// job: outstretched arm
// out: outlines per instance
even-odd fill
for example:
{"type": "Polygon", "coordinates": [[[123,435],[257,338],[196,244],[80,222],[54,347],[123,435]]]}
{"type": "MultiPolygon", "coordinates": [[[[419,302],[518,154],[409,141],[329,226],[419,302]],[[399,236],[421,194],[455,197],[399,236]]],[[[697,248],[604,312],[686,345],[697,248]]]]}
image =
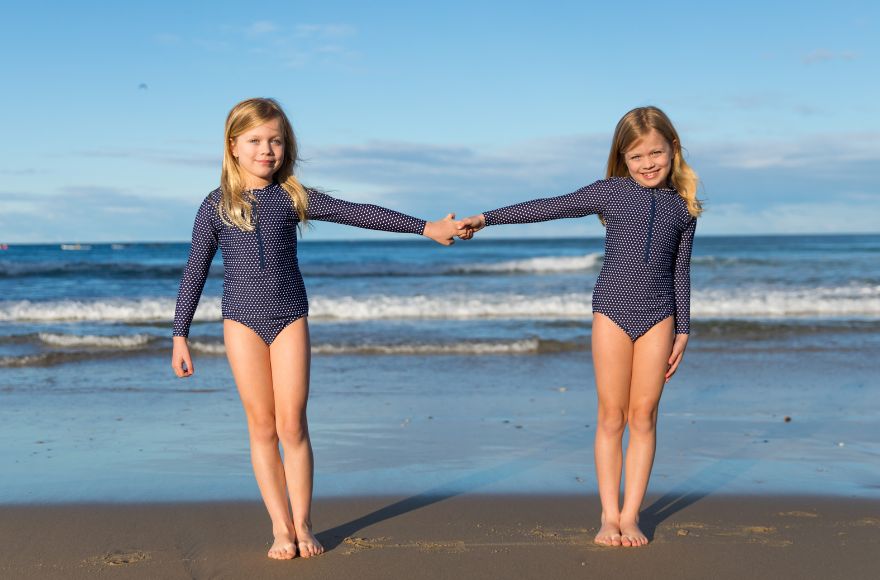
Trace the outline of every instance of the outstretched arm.
{"type": "Polygon", "coordinates": [[[593,214],[601,213],[605,208],[613,188],[613,181],[601,180],[565,195],[537,199],[508,206],[483,213],[485,226],[520,223],[531,223],[566,218],[575,218],[593,214]]]}

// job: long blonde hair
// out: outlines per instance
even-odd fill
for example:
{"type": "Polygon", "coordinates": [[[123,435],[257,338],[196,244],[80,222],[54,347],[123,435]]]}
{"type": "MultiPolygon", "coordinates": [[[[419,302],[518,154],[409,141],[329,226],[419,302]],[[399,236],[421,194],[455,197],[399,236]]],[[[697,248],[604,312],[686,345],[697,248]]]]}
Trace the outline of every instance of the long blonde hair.
{"type": "Polygon", "coordinates": [[[284,143],[284,156],[280,167],[273,177],[287,193],[298,215],[301,225],[306,224],[306,212],[308,201],[307,193],[293,173],[298,159],[296,139],[291,125],[285,113],[277,101],[267,98],[252,98],[240,102],[231,109],[226,120],[224,153],[221,175],[221,201],[218,210],[221,220],[227,225],[236,227],[243,231],[252,231],[254,227],[251,211],[250,197],[246,191],[245,180],[238,162],[232,152],[232,144],[237,137],[249,130],[276,119],[280,119],[284,143]]]}
{"type": "Polygon", "coordinates": [[[696,173],[683,158],[680,140],[672,123],[665,113],[657,107],[648,106],[633,109],[624,115],[616,126],[607,163],[606,178],[630,176],[625,160],[625,152],[631,148],[634,143],[648,134],[651,130],[655,130],[663,136],[673,148],[673,160],[669,180],[678,193],[686,202],[689,214],[697,218],[702,212],[702,204],[697,198],[697,191],[699,180],[696,173]]]}

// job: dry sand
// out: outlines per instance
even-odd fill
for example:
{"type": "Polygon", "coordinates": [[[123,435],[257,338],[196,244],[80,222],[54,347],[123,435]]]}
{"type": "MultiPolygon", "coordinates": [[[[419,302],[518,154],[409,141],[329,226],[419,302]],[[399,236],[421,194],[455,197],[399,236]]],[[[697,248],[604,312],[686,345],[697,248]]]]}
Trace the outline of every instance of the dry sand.
{"type": "Polygon", "coordinates": [[[137,579],[250,578],[452,579],[487,578],[692,578],[707,579],[778,578],[855,579],[875,577],[880,539],[880,501],[867,499],[734,497],[671,494],[649,499],[642,523],[653,542],[645,548],[602,548],[591,543],[600,514],[595,497],[475,496],[328,499],[315,502],[315,528],[329,552],[317,558],[278,562],[266,558],[270,537],[268,519],[260,503],[24,506],[0,506],[0,578],[133,578],[137,579]]]}

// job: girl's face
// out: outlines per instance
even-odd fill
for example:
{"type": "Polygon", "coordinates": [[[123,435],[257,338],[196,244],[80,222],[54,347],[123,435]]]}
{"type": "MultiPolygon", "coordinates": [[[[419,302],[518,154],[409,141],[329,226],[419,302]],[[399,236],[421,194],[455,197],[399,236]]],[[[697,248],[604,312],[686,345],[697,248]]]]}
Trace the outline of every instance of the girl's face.
{"type": "Polygon", "coordinates": [[[673,146],[658,132],[652,129],[647,135],[633,143],[631,147],[623,153],[625,162],[631,177],[642,186],[648,188],[665,187],[671,170],[674,156],[673,146]]]}
{"type": "Polygon", "coordinates": [[[272,183],[274,175],[282,165],[285,145],[283,136],[281,119],[277,118],[253,128],[233,139],[231,146],[232,154],[237,160],[245,181],[246,187],[254,189],[262,188],[272,183]]]}

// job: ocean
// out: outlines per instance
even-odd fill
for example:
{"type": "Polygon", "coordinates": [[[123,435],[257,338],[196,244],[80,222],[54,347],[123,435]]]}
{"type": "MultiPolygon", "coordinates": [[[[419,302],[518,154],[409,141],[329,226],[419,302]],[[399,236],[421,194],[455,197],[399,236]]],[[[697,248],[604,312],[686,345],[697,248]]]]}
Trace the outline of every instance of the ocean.
{"type": "MultiPolygon", "coordinates": [[[[536,491],[595,492],[591,447],[595,410],[590,354],[591,291],[602,263],[602,239],[478,239],[445,248],[424,240],[310,242],[307,235],[298,252],[310,299],[313,364],[310,421],[316,455],[316,491],[319,496],[454,489],[511,492],[536,491]]],[[[224,356],[220,310],[223,266],[218,252],[190,333],[196,376],[177,380],[170,369],[171,321],[188,242],[76,245],[11,245],[0,252],[0,457],[4,469],[0,502],[257,498],[248,458],[244,418],[224,356]]],[[[877,372],[880,345],[880,235],[753,236],[733,237],[700,236],[698,231],[692,263],[692,335],[682,368],[667,388],[661,407],[658,458],[651,489],[692,487],[723,492],[877,494],[880,486],[877,372]]]]}

